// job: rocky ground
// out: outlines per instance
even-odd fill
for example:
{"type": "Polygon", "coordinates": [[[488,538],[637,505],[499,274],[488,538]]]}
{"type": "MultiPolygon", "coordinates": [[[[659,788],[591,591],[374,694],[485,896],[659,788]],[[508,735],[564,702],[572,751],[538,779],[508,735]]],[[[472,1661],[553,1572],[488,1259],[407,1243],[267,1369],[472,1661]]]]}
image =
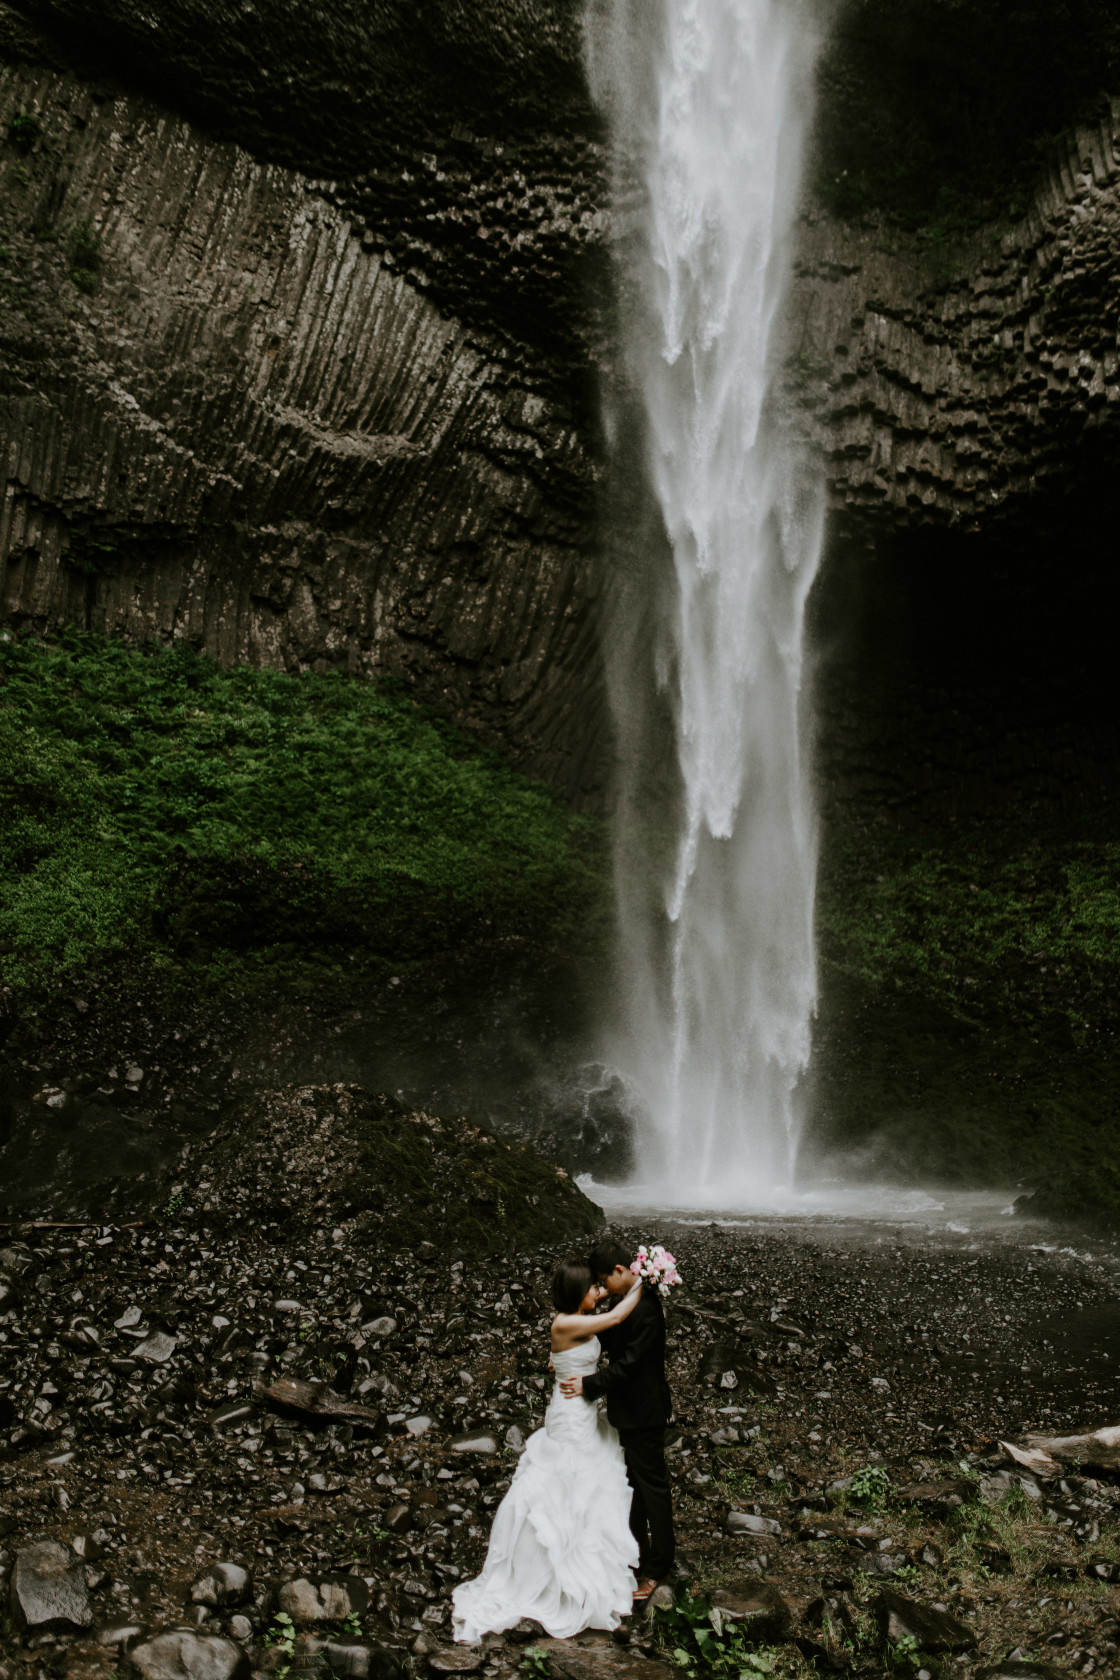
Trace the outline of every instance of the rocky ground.
{"type": "Polygon", "coordinates": [[[596,1217],[563,1172],[463,1125],[404,1113],[349,1087],[301,1087],[258,1097],[141,1184],[99,1225],[28,1219],[8,1227],[0,1257],[0,1569],[9,1610],[0,1657],[0,1680],[138,1672],[149,1680],[228,1680],[253,1673],[389,1680],[407,1672],[551,1673],[572,1680],[658,1680],[652,1663],[739,1675],[853,1669],[858,1672],[1046,1674],[1040,1663],[1107,1677],[1118,1664],[1119,1488],[1114,1471],[1088,1463],[1040,1476],[1022,1469],[997,1443],[1110,1420],[1120,1332],[1115,1256],[1022,1240],[978,1245],[970,1235],[863,1228],[660,1226],[624,1234],[669,1240],[686,1278],[670,1307],[670,1361],[678,1416],[669,1436],[683,1553],[675,1603],[616,1636],[555,1648],[524,1627],[476,1652],[448,1649],[450,1588],[480,1567],[492,1512],[547,1401],[548,1280],[557,1256],[583,1245],[596,1217]]]}

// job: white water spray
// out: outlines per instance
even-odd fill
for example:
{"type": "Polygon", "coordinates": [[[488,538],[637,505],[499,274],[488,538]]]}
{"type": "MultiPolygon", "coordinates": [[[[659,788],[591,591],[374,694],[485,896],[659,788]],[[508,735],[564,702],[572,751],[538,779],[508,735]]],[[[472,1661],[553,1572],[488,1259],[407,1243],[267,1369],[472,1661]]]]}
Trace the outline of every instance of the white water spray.
{"type": "Polygon", "coordinates": [[[609,638],[612,687],[622,746],[623,778],[617,863],[623,1022],[608,1053],[639,1113],[635,1177],[664,1201],[726,1206],[762,1203],[792,1181],[798,1126],[798,1090],[808,1063],[816,990],[814,924],[816,833],[805,724],[805,608],[823,540],[823,492],[774,408],[777,339],[799,192],[816,32],[798,0],[594,0],[588,21],[593,86],[612,124],[619,169],[616,188],[625,390],[612,415],[619,464],[639,431],[635,462],[659,515],[646,542],[639,538],[632,499],[620,548],[618,602],[609,638]]]}

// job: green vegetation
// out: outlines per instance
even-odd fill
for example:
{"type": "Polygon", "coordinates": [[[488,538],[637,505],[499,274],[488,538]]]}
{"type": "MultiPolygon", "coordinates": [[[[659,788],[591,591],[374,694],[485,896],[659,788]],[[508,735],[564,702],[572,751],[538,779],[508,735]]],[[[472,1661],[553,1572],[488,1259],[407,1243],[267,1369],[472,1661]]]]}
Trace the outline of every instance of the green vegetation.
{"type": "Polygon", "coordinates": [[[91,972],[144,969],[212,976],[314,977],[421,959],[456,946],[513,936],[570,947],[593,934],[602,881],[593,826],[571,815],[549,790],[528,780],[395,689],[333,675],[292,677],[272,670],[221,670],[181,644],[170,651],[142,652],[70,631],[46,643],[23,635],[0,640],[0,953],[5,981],[24,999],[55,994],[91,972]]]}
{"type": "Polygon", "coordinates": [[[740,1627],[733,1621],[725,1618],[704,1596],[694,1596],[683,1586],[676,1591],[672,1607],[655,1609],[654,1629],[656,1642],[674,1664],[696,1680],[702,1675],[722,1676],[729,1680],[751,1680],[752,1676],[772,1674],[785,1653],[746,1639],[740,1627]]]}
{"type": "Polygon", "coordinates": [[[1097,832],[1051,832],[1019,814],[1019,820],[960,827],[939,835],[898,833],[885,827],[860,834],[832,833],[826,846],[819,904],[826,1037],[818,1066],[820,1106],[834,1137],[870,1141],[878,1169],[943,1183],[1015,1185],[1038,1192],[1032,1209],[1054,1215],[1120,1218],[1120,1143],[1112,1123],[1120,1095],[1116,1002],[1120,977],[1120,849],[1103,819],[1097,832]]]}
{"type": "Polygon", "coordinates": [[[1053,1030],[1055,1015],[1065,1021],[1073,1044],[1100,1030],[1102,1013],[1111,1016],[1120,951],[1120,843],[1110,840],[1050,840],[1027,834],[1011,849],[999,831],[978,830],[939,842],[891,835],[871,845],[844,840],[833,854],[822,900],[822,927],[835,965],[877,987],[918,987],[934,1005],[970,1023],[994,1008],[1007,1018],[1053,1030]]]}
{"type": "Polygon", "coordinates": [[[8,141],[16,150],[25,155],[32,151],[43,132],[40,118],[33,112],[22,111],[10,121],[7,132],[8,141]]]}
{"type": "Polygon", "coordinates": [[[861,1505],[867,1511],[882,1510],[885,1506],[890,1484],[886,1470],[878,1466],[865,1466],[858,1470],[853,1476],[847,1491],[848,1501],[861,1505]]]}

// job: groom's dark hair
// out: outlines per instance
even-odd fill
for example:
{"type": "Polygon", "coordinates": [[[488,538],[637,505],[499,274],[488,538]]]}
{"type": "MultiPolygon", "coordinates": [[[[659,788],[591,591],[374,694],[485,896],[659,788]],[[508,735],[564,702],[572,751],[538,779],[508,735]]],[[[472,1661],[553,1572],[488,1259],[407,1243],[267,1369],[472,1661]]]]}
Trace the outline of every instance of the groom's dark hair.
{"type": "Polygon", "coordinates": [[[595,1278],[599,1279],[608,1276],[619,1266],[629,1269],[632,1258],[630,1251],[614,1240],[604,1240],[593,1247],[588,1258],[588,1263],[595,1278]]]}

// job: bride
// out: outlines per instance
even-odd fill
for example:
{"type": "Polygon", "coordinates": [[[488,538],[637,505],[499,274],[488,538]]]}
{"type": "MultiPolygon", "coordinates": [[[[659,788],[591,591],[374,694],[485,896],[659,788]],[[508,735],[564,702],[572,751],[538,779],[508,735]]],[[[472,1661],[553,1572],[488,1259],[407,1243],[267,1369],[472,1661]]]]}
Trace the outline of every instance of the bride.
{"type": "Polygon", "coordinates": [[[551,1329],[552,1361],[557,1379],[542,1428],[531,1435],[507,1493],[496,1514],[481,1576],[457,1587],[453,1594],[453,1631],[456,1641],[478,1643],[486,1632],[500,1632],[527,1617],[540,1623],[553,1638],[568,1638],[589,1627],[612,1630],[631,1612],[638,1550],[628,1523],[632,1496],[618,1435],[596,1405],[561,1395],[560,1380],[591,1375],[597,1365],[601,1346],[594,1331],[621,1323],[636,1307],[643,1288],[639,1280],[616,1309],[592,1319],[591,1315],[605,1291],[585,1264],[564,1264],[555,1273],[551,1294],[557,1311],[551,1329]]]}

